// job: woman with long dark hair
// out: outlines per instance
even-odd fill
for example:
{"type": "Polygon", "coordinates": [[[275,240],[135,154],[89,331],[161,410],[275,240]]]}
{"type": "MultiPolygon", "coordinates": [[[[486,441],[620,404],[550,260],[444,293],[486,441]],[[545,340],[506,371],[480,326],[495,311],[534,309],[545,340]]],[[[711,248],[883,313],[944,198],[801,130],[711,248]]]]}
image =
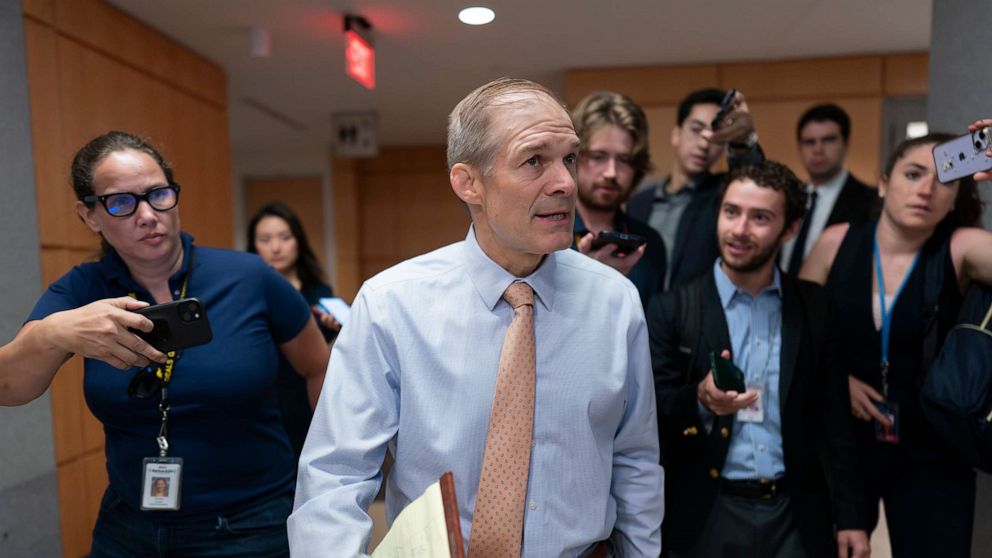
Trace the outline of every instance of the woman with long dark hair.
{"type": "MultiPolygon", "coordinates": [[[[954,137],[946,134],[932,134],[902,142],[890,156],[877,186],[882,208],[877,221],[861,225],[838,224],[825,230],[800,272],[802,277],[825,285],[834,305],[835,321],[831,329],[841,350],[832,356],[836,365],[849,374],[851,412],[858,421],[856,437],[866,476],[867,507],[863,511],[870,525],[877,524],[879,499],[884,501],[891,546],[895,557],[918,556],[967,557],[970,553],[975,494],[975,475],[936,434],[927,422],[919,402],[919,383],[925,371],[924,350],[926,333],[925,298],[928,265],[942,270],[936,316],[939,339],[954,325],[962,300],[963,291],[972,280],[992,284],[992,234],[974,227],[982,211],[973,177],[946,184],[938,183],[932,147],[954,137]]],[[[979,121],[971,127],[992,125],[992,120],[979,121]]]]}
{"type": "MultiPolygon", "coordinates": [[[[259,209],[249,222],[247,233],[247,248],[249,252],[256,253],[299,291],[310,306],[326,342],[332,342],[341,326],[333,317],[319,306],[319,299],[334,296],[331,286],[325,282],[323,270],[314,254],[300,219],[290,208],[276,201],[259,209]]],[[[278,396],[283,418],[283,424],[298,459],[312,418],[312,407],[308,399],[305,382],[286,359],[282,359],[280,365],[278,396]]]]}
{"type": "Polygon", "coordinates": [[[63,363],[75,353],[84,357],[83,391],[90,410],[104,424],[108,484],[97,518],[90,557],[101,558],[165,555],[197,557],[289,556],[286,520],[292,509],[296,462],[280,420],[274,390],[280,356],[302,374],[314,400],[321,387],[330,354],[303,298],[272,269],[245,253],[199,246],[180,227],[178,207],[181,189],[174,179],[172,169],[155,148],[133,134],[112,131],[92,140],[74,156],[71,173],[78,217],[103,240],[106,253],[97,261],[77,265],[47,288],[14,340],[0,348],[0,405],[24,404],[42,395],[63,363]],[[133,332],[152,330],[153,323],[133,310],[188,297],[196,297],[205,309],[214,336],[211,342],[164,355],[133,332]],[[152,495],[153,484],[169,484],[168,496],[152,495]]]}

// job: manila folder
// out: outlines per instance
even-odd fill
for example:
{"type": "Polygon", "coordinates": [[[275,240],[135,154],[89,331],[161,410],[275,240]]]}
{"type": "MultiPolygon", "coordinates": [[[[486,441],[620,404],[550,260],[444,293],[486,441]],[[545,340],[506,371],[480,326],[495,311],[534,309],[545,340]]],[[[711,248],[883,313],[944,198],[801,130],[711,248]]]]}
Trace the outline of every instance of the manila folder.
{"type": "Polygon", "coordinates": [[[385,537],[372,553],[372,558],[464,558],[463,541],[452,472],[443,473],[439,481],[429,486],[422,495],[412,502],[397,516],[385,537]]]}

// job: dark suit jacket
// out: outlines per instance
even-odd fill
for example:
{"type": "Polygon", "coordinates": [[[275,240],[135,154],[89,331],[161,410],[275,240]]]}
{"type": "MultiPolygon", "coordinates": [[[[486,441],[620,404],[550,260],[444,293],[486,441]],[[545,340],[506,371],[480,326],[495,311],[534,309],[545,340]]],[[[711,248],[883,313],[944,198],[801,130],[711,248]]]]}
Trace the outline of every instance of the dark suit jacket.
{"type": "Polygon", "coordinates": [[[860,181],[849,173],[840,193],[827,220],[826,227],[839,223],[852,222],[856,223],[867,222],[873,219],[873,211],[878,199],[877,190],[860,181]]]}
{"type": "MultiPolygon", "coordinates": [[[[786,490],[805,550],[813,557],[835,556],[832,525],[842,529],[865,528],[858,515],[863,481],[856,466],[856,461],[846,375],[820,363],[830,348],[825,339],[828,302],[822,287],[782,275],[783,319],[779,386],[786,490]],[[825,471],[829,472],[835,492],[831,499],[825,471]]],[[[731,348],[730,335],[712,271],[696,279],[702,287],[701,334],[698,339],[683,339],[676,292],[671,291],[653,299],[647,315],[658,408],[661,454],[665,472],[666,515],[663,526],[663,539],[667,549],[684,552],[695,545],[719,491],[719,475],[727,456],[735,415],[714,418],[712,430],[707,434],[697,408],[697,386],[709,370],[709,353],[731,348]]]]}
{"type": "MultiPolygon", "coordinates": [[[[719,198],[726,173],[714,175],[707,175],[698,181],[689,203],[681,217],[677,232],[671,260],[668,265],[671,269],[670,288],[686,282],[706,272],[719,255],[716,234],[716,224],[719,198]]],[[[646,223],[650,217],[656,193],[656,187],[647,188],[628,199],[626,211],[631,217],[646,223]]]]}

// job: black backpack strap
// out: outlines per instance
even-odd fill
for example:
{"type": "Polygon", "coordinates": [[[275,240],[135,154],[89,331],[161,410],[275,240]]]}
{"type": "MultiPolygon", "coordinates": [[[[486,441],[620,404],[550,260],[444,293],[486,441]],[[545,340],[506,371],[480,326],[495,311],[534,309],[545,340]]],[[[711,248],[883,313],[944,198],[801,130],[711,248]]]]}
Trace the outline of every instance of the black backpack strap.
{"type": "Polygon", "coordinates": [[[680,346],[687,347],[691,349],[686,359],[687,364],[685,372],[685,378],[688,383],[693,368],[695,357],[700,345],[702,333],[701,329],[702,299],[702,280],[693,280],[676,289],[676,301],[680,330],[680,346]]]}

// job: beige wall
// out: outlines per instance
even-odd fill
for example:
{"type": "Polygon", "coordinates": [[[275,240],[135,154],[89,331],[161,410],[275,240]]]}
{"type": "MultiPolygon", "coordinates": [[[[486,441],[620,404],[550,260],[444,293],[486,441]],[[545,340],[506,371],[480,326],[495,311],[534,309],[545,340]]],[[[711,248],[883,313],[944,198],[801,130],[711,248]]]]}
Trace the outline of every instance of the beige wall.
{"type": "MultiPolygon", "coordinates": [[[[174,165],[177,180],[183,187],[180,209],[184,229],[191,232],[202,245],[230,246],[232,242],[231,176],[226,105],[226,77],[217,66],[100,0],[23,0],[43,277],[45,286],[77,263],[94,256],[99,241],[75,217],[68,170],[73,153],[90,138],[115,128],[148,137],[174,165]]],[[[106,480],[102,427],[90,414],[82,397],[82,362],[76,357],[64,366],[52,386],[52,408],[58,471],[63,553],[67,558],[88,554],[92,529],[106,480]]]]}
{"type": "MultiPolygon", "coordinates": [[[[650,142],[656,177],[667,173],[671,166],[670,134],[675,121],[675,106],[690,90],[706,87],[735,87],[746,95],[758,129],[761,143],[768,157],[784,162],[802,174],[795,147],[795,124],[803,111],[816,102],[835,101],[851,114],[853,127],[848,163],[855,175],[872,184],[878,175],[882,103],[885,96],[924,95],[927,89],[927,54],[916,53],[770,62],[568,70],[564,96],[570,107],[592,91],[610,89],[626,94],[644,107],[650,123],[650,142]]],[[[334,226],[336,242],[335,288],[350,300],[365,279],[388,266],[428,250],[464,238],[468,218],[448,185],[443,146],[384,149],[379,157],[366,160],[333,160],[334,226]]]]}
{"type": "Polygon", "coordinates": [[[462,239],[468,231],[469,216],[450,188],[444,150],[441,146],[428,147],[384,148],[378,157],[372,159],[350,160],[335,159],[332,163],[334,192],[334,220],[337,261],[334,267],[334,285],[336,292],[350,301],[364,280],[384,269],[408,258],[462,239]]]}

